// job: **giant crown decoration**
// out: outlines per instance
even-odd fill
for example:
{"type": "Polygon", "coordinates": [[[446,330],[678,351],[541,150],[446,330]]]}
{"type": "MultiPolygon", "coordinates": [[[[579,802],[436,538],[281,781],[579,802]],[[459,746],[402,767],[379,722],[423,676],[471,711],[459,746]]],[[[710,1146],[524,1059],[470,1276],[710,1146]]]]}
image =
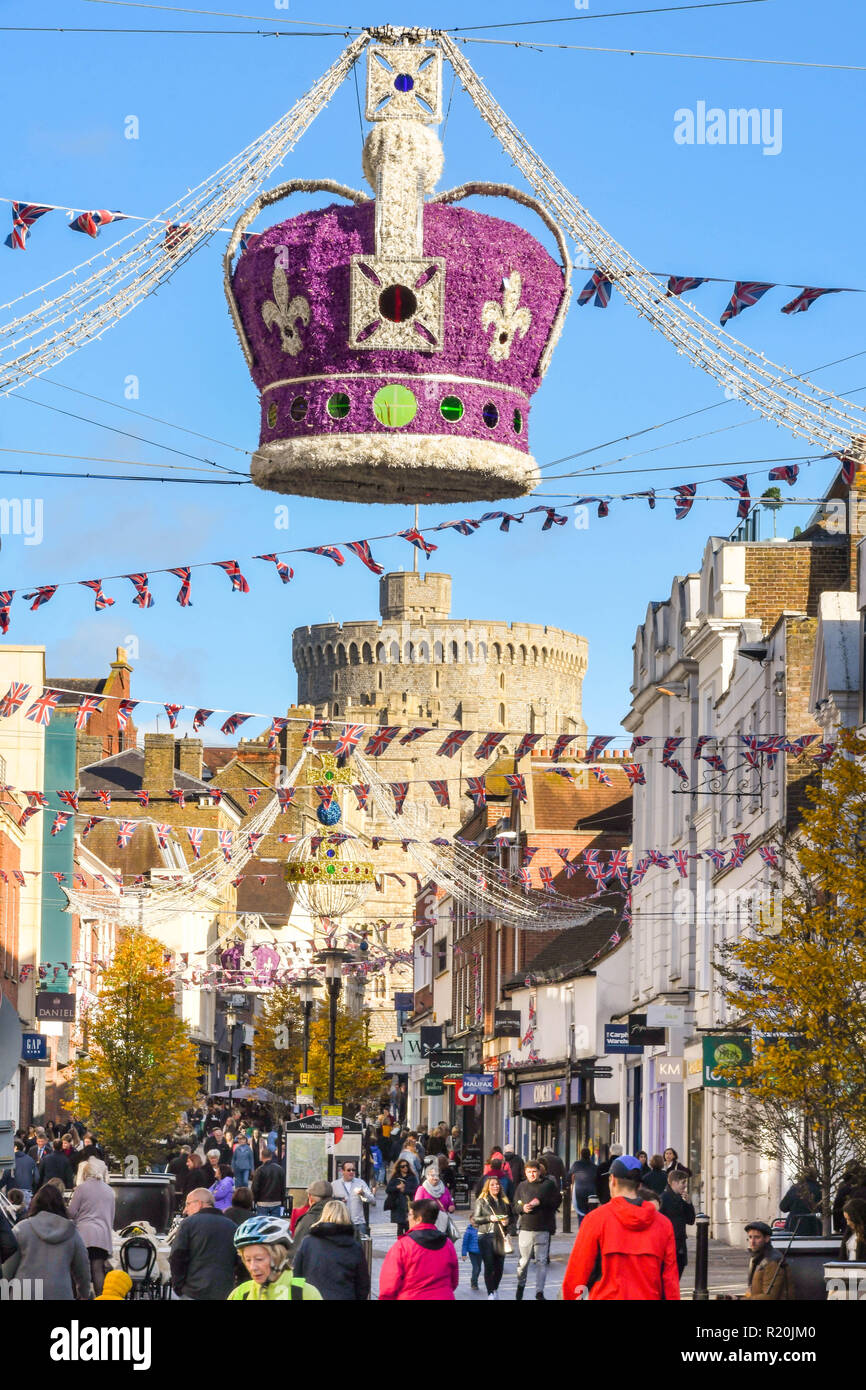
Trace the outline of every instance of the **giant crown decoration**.
{"type": "Polygon", "coordinates": [[[529,408],[560,333],[570,297],[570,263],[563,233],[535,200],[506,185],[476,183],[434,194],[443,163],[442,146],[431,125],[441,120],[441,54],[435,49],[407,42],[372,46],[368,54],[366,114],[373,127],[364,145],[364,172],[375,198],[329,180],[294,180],[260,196],[236,222],[225,256],[225,289],[235,328],[261,400],[260,444],[252,463],[253,480],[267,490],[352,501],[451,502],[517,497],[531,491],[540,477],[528,444],[529,408]],[[522,227],[454,204],[473,195],[511,198],[535,211],[553,234],[561,265],[522,227]],[[280,222],[257,235],[246,230],[264,208],[294,193],[329,192],[348,200],[280,222]]]}

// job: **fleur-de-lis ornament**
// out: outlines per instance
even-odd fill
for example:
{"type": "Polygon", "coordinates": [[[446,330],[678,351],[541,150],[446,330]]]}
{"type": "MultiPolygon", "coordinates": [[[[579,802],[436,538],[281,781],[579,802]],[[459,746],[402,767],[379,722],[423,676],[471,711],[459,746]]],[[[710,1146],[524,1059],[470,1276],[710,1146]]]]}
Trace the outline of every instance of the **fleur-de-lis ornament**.
{"type": "Polygon", "coordinates": [[[275,323],[279,328],[282,351],[292,356],[298,355],[304,345],[298,325],[299,320],[305,327],[310,321],[310,307],[307,299],[299,294],[289,299],[289,283],[284,269],[277,264],[274,269],[272,282],[273,300],[268,300],[262,305],[261,315],[266,327],[270,328],[275,323]]]}
{"type": "Polygon", "coordinates": [[[494,361],[508,360],[515,335],[519,332],[524,338],[531,324],[531,312],[525,305],[521,305],[522,279],[516,270],[503,279],[503,300],[501,305],[492,300],[484,303],[482,310],[482,326],[486,330],[493,326],[495,331],[489,348],[489,354],[494,361]]]}

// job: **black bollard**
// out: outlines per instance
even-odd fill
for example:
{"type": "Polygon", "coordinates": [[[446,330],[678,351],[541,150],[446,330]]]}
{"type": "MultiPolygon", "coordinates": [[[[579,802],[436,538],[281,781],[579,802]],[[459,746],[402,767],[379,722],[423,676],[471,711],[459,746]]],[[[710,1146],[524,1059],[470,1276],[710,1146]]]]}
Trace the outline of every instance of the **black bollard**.
{"type": "Polygon", "coordinates": [[[696,1244],[694,1292],[693,1297],[695,1301],[705,1301],[709,1300],[708,1283],[708,1247],[710,1218],[704,1214],[697,1214],[696,1219],[696,1244]]]}

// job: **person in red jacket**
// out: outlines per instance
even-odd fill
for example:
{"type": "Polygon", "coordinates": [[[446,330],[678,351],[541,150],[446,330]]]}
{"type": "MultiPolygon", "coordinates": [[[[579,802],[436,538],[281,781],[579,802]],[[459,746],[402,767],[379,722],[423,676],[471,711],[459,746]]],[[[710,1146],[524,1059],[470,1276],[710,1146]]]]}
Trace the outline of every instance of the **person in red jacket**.
{"type": "Polygon", "coordinates": [[[673,1227],[668,1219],[660,1215],[653,1204],[638,1200],[641,1166],[636,1157],[625,1155],[614,1160],[609,1169],[611,1201],[592,1211],[582,1220],[567,1267],[562,1290],[562,1300],[576,1301],[588,1287],[590,1300],[632,1300],[673,1301],[681,1299],[673,1227]]]}
{"type": "Polygon", "coordinates": [[[408,1233],[397,1240],[386,1255],[380,1274],[379,1299],[386,1301],[453,1301],[459,1278],[459,1267],[453,1243],[447,1235],[436,1228],[436,1220],[440,1210],[438,1201],[428,1198],[410,1203],[410,1220],[408,1233]]]}

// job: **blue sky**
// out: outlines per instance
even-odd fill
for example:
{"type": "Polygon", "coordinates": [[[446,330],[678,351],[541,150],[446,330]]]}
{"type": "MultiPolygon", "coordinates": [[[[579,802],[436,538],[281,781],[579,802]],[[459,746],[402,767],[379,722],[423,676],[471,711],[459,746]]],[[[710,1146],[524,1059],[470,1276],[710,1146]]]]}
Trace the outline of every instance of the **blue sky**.
{"type": "MultiPolygon", "coordinates": [[[[862,73],[470,44],[466,55],[537,150],[607,229],[646,266],[685,274],[863,288],[862,73]],[[768,157],[756,146],[683,146],[674,141],[674,112],[700,103],[782,110],[782,152],[768,157]]],[[[44,499],[44,538],[41,546],[2,536],[0,587],[17,589],[9,641],[47,644],[49,674],[99,673],[129,636],[138,639],[134,693],[143,698],[278,712],[295,697],[290,631],[303,623],[375,616],[378,581],[350,557],[342,570],[314,556],[298,557],[295,582],[285,588],[266,564],[243,565],[253,591],[242,598],[217,570],[195,573],[192,609],[179,609],[171,576],[153,580],[157,606],[142,614],[124,580],[105,586],[118,602],[97,615],[85,590],[63,589],[36,615],[19,598],[30,585],[259,553],[393,531],[411,522],[411,510],[278,497],[253,489],[9,478],[0,495],[44,499]],[[276,504],[290,509],[290,530],[275,530],[276,504]]],[[[343,39],[13,33],[3,35],[7,70],[17,73],[14,118],[8,121],[0,195],[28,200],[156,214],[273,123],[335,58],[343,39]],[[124,119],[138,116],[140,139],[124,139],[124,119]]],[[[141,382],[135,408],[249,450],[257,443],[257,401],[224,306],[219,238],[107,335],[1,406],[2,448],[177,463],[173,454],[25,402],[29,397],[236,467],[243,456],[64,391],[55,380],[123,405],[125,378],[141,382]]],[[[736,503],[696,503],[687,521],[675,523],[670,501],[650,513],[641,502],[612,504],[609,519],[541,534],[539,517],[503,535],[489,525],[469,539],[447,532],[430,566],[453,573],[453,610],[459,616],[538,622],[577,631],[590,641],[584,712],[592,732],[613,732],[627,707],[633,633],[650,600],[668,596],[672,575],[697,568],[707,535],[731,532],[736,503]]],[[[690,368],[615,295],[608,310],[573,307],[550,371],[533,405],[530,445],[541,465],[724,398],[710,379],[690,368]]],[[[602,19],[489,33],[598,46],[866,64],[863,14],[844,0],[826,0],[819,14],[804,0],[692,13],[602,19]]],[[[622,466],[666,471],[544,484],[541,492],[623,491],[699,478],[692,465],[736,473],[742,460],[806,454],[808,447],[727,401],[716,412],[589,455],[586,465],[748,420],[741,428],[659,451],[622,466]]],[[[799,372],[863,350],[864,296],[829,296],[800,316],[781,316],[784,291],[777,289],[732,324],[737,336],[799,372]]],[[[576,14],[566,3],[349,5],[298,3],[274,17],[453,26],[576,14]]],[[[317,175],[359,186],[361,130],[351,78],[273,179],[317,175]]],[[[3,4],[0,25],[247,29],[265,26],[68,1],[3,4]]],[[[95,249],[87,238],[70,235],[59,212],[38,224],[25,254],[0,249],[0,300],[6,302],[84,259],[95,249]]],[[[445,187],[471,179],[510,181],[514,172],[463,93],[456,89],[445,135],[445,187]]],[[[866,387],[866,356],[819,373],[817,381],[844,394],[866,387]]],[[[732,288],[729,282],[694,291],[695,306],[716,320],[732,288]]],[[[386,568],[412,567],[411,549],[399,539],[374,547],[386,568]]],[[[5,468],[102,468],[5,452],[5,468]]],[[[797,492],[817,497],[830,476],[829,463],[802,472],[797,492]]],[[[421,524],[480,510],[422,508],[421,524]]],[[[780,535],[808,518],[806,507],[783,511],[780,535]]],[[[236,8],[267,16],[271,6],[254,2],[236,8]]],[[[625,7],[595,0],[587,14],[625,7]]]]}

